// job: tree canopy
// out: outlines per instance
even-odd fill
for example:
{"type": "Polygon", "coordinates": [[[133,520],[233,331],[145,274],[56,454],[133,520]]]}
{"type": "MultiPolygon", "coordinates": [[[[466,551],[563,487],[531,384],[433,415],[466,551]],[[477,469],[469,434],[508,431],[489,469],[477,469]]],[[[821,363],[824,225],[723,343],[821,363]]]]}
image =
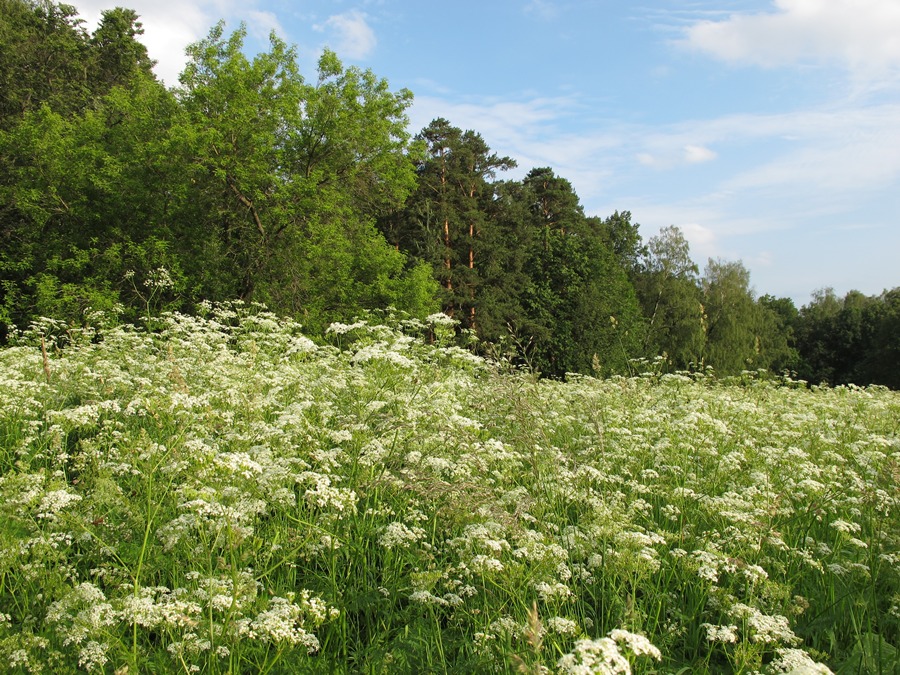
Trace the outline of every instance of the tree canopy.
{"type": "Polygon", "coordinates": [[[131,10],[108,11],[93,35],[88,35],[65,6],[14,4],[21,15],[31,13],[34,19],[7,26],[3,38],[26,40],[34,22],[48,30],[72,54],[80,55],[90,77],[79,79],[83,105],[72,104],[73,79],[60,76],[61,84],[8,95],[21,109],[0,134],[0,159],[4,164],[2,227],[3,319],[20,324],[41,313],[78,320],[87,308],[107,310],[122,307],[132,317],[150,309],[150,295],[157,306],[187,308],[199,300],[243,299],[264,302],[274,310],[303,317],[313,329],[354,311],[390,305],[416,313],[434,310],[436,289],[425,268],[390,247],[374,226],[378,216],[401,205],[416,183],[407,154],[410,139],[405,112],[412,97],[408,91],[394,92],[370,71],[344,67],[333,53],[325,51],[318,63],[318,81],[308,84],[300,74],[295,51],[273,35],[269,50],[250,59],[244,55],[244,26],[226,36],[222,23],[187,51],[189,60],[176,89],[166,90],[152,75],[144,48],[134,40],[141,27],[131,10]],[[161,269],[166,270],[166,287],[152,286],[161,269]]]}
{"type": "Polygon", "coordinates": [[[457,321],[461,335],[488,351],[513,350],[512,360],[548,375],[631,372],[635,359],[655,359],[662,370],[711,368],[724,376],[761,368],[790,372],[814,382],[900,385],[900,289],[873,298],[854,291],[841,298],[824,289],[798,310],[790,299],[755,295],[748,269],[739,261],[710,260],[701,276],[683,232],[671,225],[645,241],[627,209],[605,217],[587,215],[570,181],[548,167],[530,168],[519,181],[505,178],[517,162],[492,150],[480,134],[439,117],[415,134],[406,117],[413,93],[395,90],[370,70],[344,66],[333,51],[320,54],[313,81],[303,77],[296,50],[273,34],[265,51],[248,56],[244,25],[229,33],[222,22],[187,50],[188,61],[176,87],[167,88],[154,77],[138,14],[127,8],[108,9],[91,33],[72,6],[44,0],[0,0],[0,332],[49,315],[77,325],[100,311],[131,321],[150,319],[167,308],[191,312],[198,302],[243,299],[301,320],[313,332],[367,310],[392,307],[421,317],[440,310],[457,321]]]}

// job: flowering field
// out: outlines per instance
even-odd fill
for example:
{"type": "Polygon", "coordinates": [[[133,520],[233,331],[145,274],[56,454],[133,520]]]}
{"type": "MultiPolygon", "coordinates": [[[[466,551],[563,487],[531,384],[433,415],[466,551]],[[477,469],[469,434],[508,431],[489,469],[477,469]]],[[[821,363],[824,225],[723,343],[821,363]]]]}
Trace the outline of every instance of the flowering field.
{"type": "Polygon", "coordinates": [[[752,376],[725,383],[706,375],[642,375],[631,378],[543,380],[442,344],[450,329],[440,320],[331,326],[328,345],[313,344],[294,323],[237,304],[208,308],[203,319],[172,315],[150,332],[124,327],[72,331],[47,320],[0,353],[0,658],[8,672],[210,673],[404,672],[715,673],[900,673],[900,394],[883,389],[814,388],[752,376]]]}

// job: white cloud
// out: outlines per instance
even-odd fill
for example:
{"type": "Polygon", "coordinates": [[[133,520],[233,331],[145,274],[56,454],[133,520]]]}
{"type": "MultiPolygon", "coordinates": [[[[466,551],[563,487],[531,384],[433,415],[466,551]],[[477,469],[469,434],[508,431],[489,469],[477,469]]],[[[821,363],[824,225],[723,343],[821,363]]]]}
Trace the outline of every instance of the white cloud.
{"type": "Polygon", "coordinates": [[[377,44],[377,40],[374,32],[367,22],[367,18],[363,13],[354,10],[342,14],[334,15],[328,18],[323,25],[315,26],[317,30],[324,32],[329,31],[335,41],[332,47],[340,56],[352,59],[362,59],[371,54],[377,44]]]}
{"type": "Polygon", "coordinates": [[[524,11],[528,14],[532,14],[543,20],[548,20],[556,18],[559,14],[560,9],[556,4],[547,0],[532,0],[525,6],[524,11]]]}
{"type": "Polygon", "coordinates": [[[696,138],[703,134],[701,130],[691,130],[685,133],[676,132],[669,134],[654,133],[646,129],[646,134],[642,136],[634,136],[629,139],[639,144],[643,149],[634,155],[640,165],[660,170],[667,170],[686,164],[699,164],[711,161],[718,157],[718,153],[703,145],[688,142],[684,143],[685,139],[696,138]]]}
{"type": "Polygon", "coordinates": [[[247,25],[249,33],[258,39],[263,40],[267,40],[273,31],[283,39],[286,33],[275,14],[269,11],[249,10],[246,14],[245,21],[247,25]]]}
{"type": "MultiPolygon", "coordinates": [[[[210,30],[219,20],[226,19],[231,29],[236,28],[239,22],[245,22],[251,35],[265,39],[271,30],[283,35],[283,31],[274,13],[255,9],[256,0],[240,3],[235,0],[131,0],[124,5],[136,11],[145,31],[140,40],[147,47],[150,57],[158,62],[154,73],[169,86],[175,86],[186,62],[185,47],[207,36],[210,30]]],[[[86,20],[88,30],[93,30],[100,20],[102,11],[115,5],[105,0],[82,0],[78,3],[79,15],[86,20]]]]}
{"type": "Polygon", "coordinates": [[[720,257],[721,253],[720,247],[717,236],[714,230],[699,223],[693,222],[689,222],[679,225],[685,237],[690,244],[692,257],[697,261],[701,261],[710,258],[720,257]]]}
{"type": "Polygon", "coordinates": [[[531,168],[549,166],[559,175],[573,181],[577,180],[576,190],[583,199],[594,196],[608,183],[614,168],[607,162],[598,160],[617,154],[622,143],[621,137],[613,130],[583,134],[560,130],[562,123],[578,111],[579,104],[574,97],[543,97],[513,101],[471,98],[465,102],[452,97],[417,96],[409,113],[411,130],[416,133],[437,117],[442,117],[458,128],[475,130],[482,136],[493,151],[502,156],[512,156],[518,163],[518,168],[501,176],[507,178],[521,178],[531,168]]]}
{"type": "Polygon", "coordinates": [[[858,195],[868,191],[888,188],[900,182],[900,155],[895,151],[900,145],[900,103],[886,105],[832,110],[807,111],[781,115],[724,118],[711,124],[711,132],[733,140],[758,138],[773,141],[775,146],[769,157],[724,180],[721,186],[732,191],[774,191],[797,198],[817,196],[819,201],[827,202],[843,195],[858,195]]]}
{"type": "Polygon", "coordinates": [[[838,205],[863,200],[873,191],[891,189],[900,185],[900,155],[895,151],[900,145],[900,103],[882,105],[830,107],[779,114],[757,115],[731,115],[705,120],[693,120],[662,126],[618,127],[622,151],[638,161],[618,168],[624,180],[634,179],[648,168],[669,173],[685,164],[717,159],[718,175],[711,177],[707,174],[690,188],[694,193],[698,188],[720,199],[752,194],[759,200],[776,199],[803,205],[803,209],[833,209],[838,205]],[[721,159],[709,146],[727,149],[721,159]]]}
{"type": "Polygon", "coordinates": [[[683,45],[727,61],[769,67],[797,64],[838,64],[856,75],[865,77],[880,76],[900,68],[900,3],[895,0],[774,0],[774,11],[763,13],[737,13],[723,20],[704,20],[693,23],[684,30],[683,45]]]}
{"type": "Polygon", "coordinates": [[[686,145],[684,148],[684,159],[687,163],[694,164],[707,162],[713,160],[717,157],[717,152],[703,146],[695,145],[686,145]]]}
{"type": "MultiPolygon", "coordinates": [[[[229,7],[226,3],[213,0],[194,2],[185,2],[181,0],[132,0],[126,5],[136,11],[145,31],[140,40],[147,47],[150,57],[158,62],[154,72],[169,86],[177,85],[178,77],[186,62],[185,49],[189,44],[205,37],[209,30],[219,19],[224,18],[229,7]]],[[[104,0],[82,0],[78,5],[80,16],[85,19],[89,30],[93,30],[100,20],[102,11],[113,6],[104,0]]]]}
{"type": "Polygon", "coordinates": [[[900,188],[900,104],[830,106],[781,114],[741,114],[662,125],[608,123],[591,129],[578,119],[581,106],[577,97],[539,98],[512,101],[473,99],[464,102],[443,97],[417,97],[410,114],[412,131],[418,131],[436,117],[444,117],[457,127],[477,130],[496,153],[516,158],[520,168],[508,176],[516,179],[535,166],[551,166],[557,174],[570,180],[589,213],[608,215],[605,211],[659,205],[673,212],[669,219],[660,211],[652,213],[657,225],[699,223],[706,227],[727,222],[730,236],[790,227],[792,222],[851,212],[854,204],[867,203],[874,193],[900,188]],[[573,118],[581,127],[575,130],[565,127],[573,118]],[[703,168],[715,159],[716,172],[703,168]],[[697,204],[710,207],[698,214],[697,204]]]}
{"type": "Polygon", "coordinates": [[[680,226],[686,237],[697,246],[710,247],[715,243],[716,235],[714,231],[698,223],[690,222],[685,223],[680,226]]]}
{"type": "Polygon", "coordinates": [[[745,263],[752,267],[761,267],[768,268],[773,267],[776,261],[776,256],[771,251],[763,250],[744,260],[745,263]]]}
{"type": "MultiPolygon", "coordinates": [[[[538,98],[521,101],[471,98],[464,102],[448,91],[448,98],[429,96],[416,96],[410,115],[412,127],[417,131],[438,117],[446,118],[456,127],[475,130],[496,146],[505,143],[516,145],[531,141],[547,132],[546,124],[551,124],[567,114],[570,101],[564,98],[538,98]]],[[[510,152],[512,148],[493,147],[499,152],[510,152]]]]}
{"type": "MultiPolygon", "coordinates": [[[[641,234],[645,241],[658,234],[661,228],[673,225],[681,230],[689,244],[691,257],[702,271],[708,259],[741,260],[755,270],[775,267],[777,257],[772,251],[760,248],[759,241],[768,241],[764,246],[771,246],[770,233],[778,227],[765,218],[755,218],[735,217],[728,203],[705,203],[701,200],[686,200],[682,202],[675,201],[652,204],[633,204],[628,207],[632,213],[634,222],[642,223],[641,234]]],[[[612,211],[608,208],[604,213],[612,211]]]]}

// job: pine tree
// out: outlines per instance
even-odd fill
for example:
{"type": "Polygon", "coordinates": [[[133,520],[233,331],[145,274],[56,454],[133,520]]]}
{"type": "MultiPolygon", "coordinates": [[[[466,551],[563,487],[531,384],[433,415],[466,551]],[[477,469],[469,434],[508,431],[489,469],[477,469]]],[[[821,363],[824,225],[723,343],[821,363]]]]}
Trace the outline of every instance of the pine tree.
{"type": "Polygon", "coordinates": [[[460,321],[465,328],[476,329],[480,294],[483,284],[483,270],[491,266],[490,241],[495,239],[490,230],[496,226],[494,219],[497,213],[493,206],[495,191],[493,180],[499,172],[515,167],[514,160],[494,154],[479,134],[454,127],[445,119],[435,119],[415,139],[423,144],[424,153],[416,165],[418,188],[408,201],[405,209],[383,220],[380,226],[395,246],[428,262],[443,289],[442,310],[460,321]]]}

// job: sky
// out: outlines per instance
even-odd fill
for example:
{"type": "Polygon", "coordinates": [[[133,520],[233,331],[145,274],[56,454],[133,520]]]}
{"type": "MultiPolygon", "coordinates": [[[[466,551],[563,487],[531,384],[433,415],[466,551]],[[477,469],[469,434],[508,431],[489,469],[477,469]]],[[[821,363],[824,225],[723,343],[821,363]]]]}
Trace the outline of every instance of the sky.
{"type": "Polygon", "coordinates": [[[813,292],[831,286],[840,297],[854,288],[870,296],[900,285],[900,0],[487,0],[115,0],[72,0],[91,30],[103,11],[120,3],[137,11],[146,29],[143,38],[160,78],[173,87],[185,63],[184,46],[205,36],[216,22],[225,19],[228,32],[246,23],[250,53],[267,50],[270,31],[297,47],[302,72],[312,78],[322,48],[334,49],[345,65],[370,69],[395,91],[406,87],[416,96],[408,114],[414,134],[438,117],[481,134],[492,150],[519,163],[502,178],[519,179],[534,167],[549,167],[572,183],[588,215],[605,216],[629,210],[645,241],[670,224],[683,230],[701,273],[708,259],[739,260],[749,269],[756,294],[792,298],[798,307],[809,302],[813,292]]]}

